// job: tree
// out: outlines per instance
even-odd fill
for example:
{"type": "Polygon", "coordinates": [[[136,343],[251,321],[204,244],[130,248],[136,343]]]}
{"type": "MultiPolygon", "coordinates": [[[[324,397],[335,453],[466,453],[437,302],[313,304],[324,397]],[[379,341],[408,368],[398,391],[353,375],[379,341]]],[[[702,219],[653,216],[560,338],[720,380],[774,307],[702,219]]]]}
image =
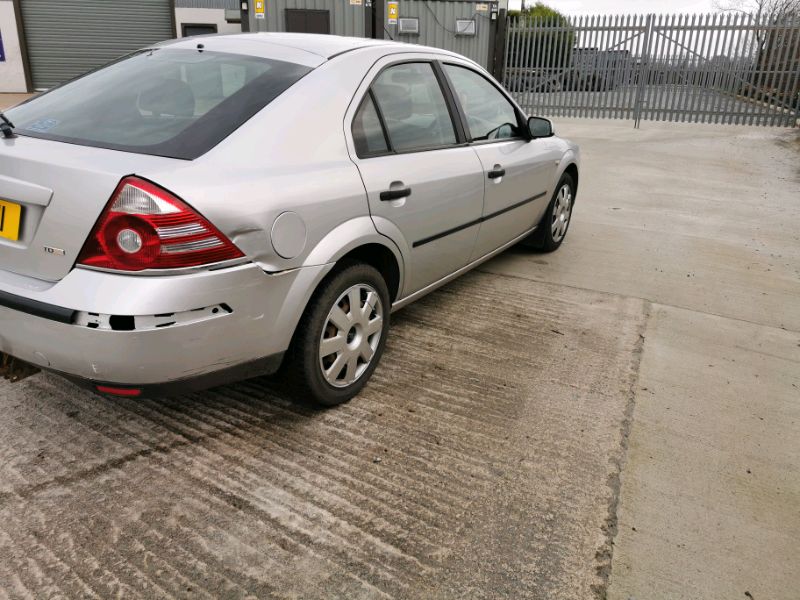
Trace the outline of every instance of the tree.
{"type": "Polygon", "coordinates": [[[509,49],[511,64],[522,65],[528,64],[544,68],[560,66],[566,62],[565,58],[570,54],[575,42],[575,34],[567,17],[558,11],[540,2],[536,2],[533,6],[528,7],[523,3],[522,11],[509,11],[508,16],[517,20],[517,25],[533,27],[535,22],[537,28],[533,32],[529,31],[521,33],[513,49],[509,49]],[[541,56],[532,56],[536,51],[541,52],[541,56]],[[545,65],[544,55],[550,57],[545,65]]]}
{"type": "Polygon", "coordinates": [[[538,18],[550,21],[554,21],[560,24],[568,24],[567,17],[557,10],[550,7],[541,2],[536,2],[532,7],[528,7],[523,3],[521,14],[533,19],[534,18],[538,18]]]}
{"type": "Polygon", "coordinates": [[[767,21],[782,20],[788,17],[800,15],[800,0],[714,0],[713,4],[716,9],[725,12],[736,12],[753,16],[759,21],[765,20],[767,21]]]}
{"type": "MultiPolygon", "coordinates": [[[[763,24],[784,22],[792,18],[800,17],[800,0],[713,0],[713,6],[718,10],[724,12],[733,12],[751,16],[756,23],[763,24]]],[[[768,34],[758,28],[755,33],[757,55],[760,62],[766,46],[768,34]]]]}
{"type": "MultiPolygon", "coordinates": [[[[753,53],[757,67],[751,79],[751,85],[746,91],[750,96],[763,91],[770,93],[778,92],[775,99],[786,104],[796,106],[799,98],[798,90],[789,90],[785,98],[783,93],[776,90],[763,90],[770,80],[769,71],[788,67],[779,63],[779,57],[787,55],[783,47],[791,42],[786,35],[786,30],[756,28],[753,53]]],[[[800,0],[714,0],[714,7],[723,12],[735,12],[751,16],[760,25],[775,25],[788,24],[795,20],[800,20],[800,0]]],[[[800,58],[800,45],[795,41],[794,48],[788,48],[788,65],[793,65],[796,58],[800,58]]]]}

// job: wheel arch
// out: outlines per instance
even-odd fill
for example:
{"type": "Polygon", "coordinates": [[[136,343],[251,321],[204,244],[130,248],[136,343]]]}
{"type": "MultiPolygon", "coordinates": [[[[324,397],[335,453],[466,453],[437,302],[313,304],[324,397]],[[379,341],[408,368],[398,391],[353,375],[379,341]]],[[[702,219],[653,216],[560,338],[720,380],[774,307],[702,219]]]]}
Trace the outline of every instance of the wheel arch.
{"type": "Polygon", "coordinates": [[[564,173],[569,174],[573,181],[575,187],[574,192],[577,196],[578,185],[579,179],[579,172],[577,164],[574,162],[570,162],[564,170],[564,173]]]}
{"type": "Polygon", "coordinates": [[[402,253],[393,239],[378,232],[370,216],[364,216],[342,223],[326,235],[309,254],[305,262],[306,265],[314,265],[335,263],[333,267],[347,260],[356,260],[371,265],[379,271],[386,281],[393,302],[399,297],[402,289],[404,274],[404,261],[402,253]]]}
{"type": "Polygon", "coordinates": [[[400,266],[393,252],[385,245],[378,243],[372,242],[357,247],[347,253],[338,260],[336,264],[344,264],[350,261],[364,263],[373,267],[380,273],[387,285],[391,302],[397,301],[400,291],[400,266]]]}

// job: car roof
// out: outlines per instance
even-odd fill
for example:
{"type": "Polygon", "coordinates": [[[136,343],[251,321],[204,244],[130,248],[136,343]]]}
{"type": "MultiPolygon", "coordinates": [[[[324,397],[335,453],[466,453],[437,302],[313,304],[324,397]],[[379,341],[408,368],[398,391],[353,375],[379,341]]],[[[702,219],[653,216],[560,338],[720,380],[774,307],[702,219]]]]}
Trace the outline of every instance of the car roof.
{"type": "Polygon", "coordinates": [[[267,43],[285,46],[312,53],[327,59],[347,51],[369,46],[375,46],[386,45],[392,43],[385,40],[377,40],[364,38],[317,34],[273,32],[260,32],[262,33],[238,34],[220,37],[233,38],[239,38],[251,40],[255,43],[267,43]]]}
{"type": "Polygon", "coordinates": [[[157,46],[193,49],[202,44],[208,51],[231,52],[261,56],[273,56],[273,53],[284,54],[288,51],[298,57],[305,53],[318,59],[297,60],[311,66],[315,66],[338,55],[362,48],[383,46],[395,49],[410,49],[417,52],[433,52],[443,54],[453,54],[441,49],[386,40],[318,34],[273,32],[196,36],[163,42],[157,46]]]}

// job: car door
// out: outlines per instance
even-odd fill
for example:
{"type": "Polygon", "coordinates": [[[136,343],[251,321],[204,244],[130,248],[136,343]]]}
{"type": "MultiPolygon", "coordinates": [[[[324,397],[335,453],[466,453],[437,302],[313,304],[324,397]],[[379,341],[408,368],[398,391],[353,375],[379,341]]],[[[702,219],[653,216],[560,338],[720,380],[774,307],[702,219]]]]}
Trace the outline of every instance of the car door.
{"type": "Polygon", "coordinates": [[[379,66],[368,88],[363,94],[352,122],[352,135],[356,162],[367,192],[370,212],[378,231],[392,238],[401,235],[407,248],[403,295],[412,294],[468,264],[476,241],[483,207],[483,168],[475,152],[467,145],[452,97],[441,83],[444,79],[438,64],[430,60],[405,60],[400,62],[394,61],[379,66]]]}
{"type": "Polygon", "coordinates": [[[560,156],[556,144],[547,138],[530,140],[522,132],[526,125],[521,114],[506,96],[488,77],[467,65],[447,62],[442,67],[464,120],[464,125],[471,146],[479,157],[485,177],[485,192],[482,221],[472,259],[476,259],[496,249],[535,226],[543,215],[552,192],[551,185],[560,156]]]}

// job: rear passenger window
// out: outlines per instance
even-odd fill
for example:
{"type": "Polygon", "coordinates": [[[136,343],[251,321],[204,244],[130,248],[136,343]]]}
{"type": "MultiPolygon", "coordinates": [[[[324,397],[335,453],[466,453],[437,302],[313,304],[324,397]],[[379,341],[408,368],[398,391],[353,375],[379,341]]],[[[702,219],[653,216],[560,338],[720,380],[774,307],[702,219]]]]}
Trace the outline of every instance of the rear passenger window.
{"type": "Polygon", "coordinates": [[[456,136],[450,114],[442,91],[430,63],[406,63],[390,67],[383,71],[373,84],[372,90],[387,129],[388,136],[393,150],[399,152],[434,148],[456,143],[456,136]]]}
{"type": "Polygon", "coordinates": [[[381,124],[376,111],[371,95],[367,95],[361,105],[353,121],[352,132],[357,154],[360,157],[372,156],[382,154],[388,152],[388,147],[381,124]]]}

